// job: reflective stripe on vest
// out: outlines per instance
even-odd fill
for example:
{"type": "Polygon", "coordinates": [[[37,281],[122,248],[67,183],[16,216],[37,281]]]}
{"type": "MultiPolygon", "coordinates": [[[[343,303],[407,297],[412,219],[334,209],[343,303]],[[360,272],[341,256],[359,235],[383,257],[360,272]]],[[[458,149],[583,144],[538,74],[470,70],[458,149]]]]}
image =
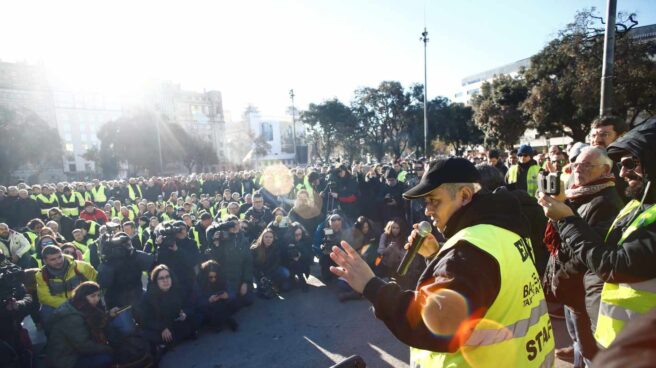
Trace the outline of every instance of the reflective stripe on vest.
{"type": "Polygon", "coordinates": [[[193,235],[194,240],[198,248],[202,247],[201,246],[200,238],[199,237],[199,233],[195,228],[191,228],[191,231],[193,235]]]}
{"type": "Polygon", "coordinates": [[[482,367],[487,366],[540,368],[554,365],[554,337],[539,277],[535,268],[529,240],[505,229],[491,225],[477,225],[460,231],[447,241],[439,252],[437,258],[462,240],[466,241],[487,253],[498,262],[501,282],[499,293],[491,306],[473,328],[465,341],[455,353],[435,352],[411,348],[411,367],[482,367]]]}
{"type": "Polygon", "coordinates": [[[72,192],[70,198],[67,199],[63,194],[61,198],[63,203],[61,204],[61,208],[63,213],[68,216],[75,217],[79,216],[79,207],[84,204],[82,203],[80,194],[76,192],[72,192]]]}
{"type": "Polygon", "coordinates": [[[37,196],[37,200],[39,203],[41,210],[41,214],[47,216],[50,209],[54,207],[58,207],[58,201],[57,196],[53,193],[51,193],[49,197],[44,196],[46,195],[40,194],[37,196]],[[54,203],[57,202],[56,204],[54,203]]]}
{"type": "MultiPolygon", "coordinates": [[[[538,189],[537,180],[538,174],[540,169],[538,165],[533,165],[529,167],[528,172],[526,178],[526,190],[531,196],[535,195],[538,189]]],[[[508,184],[512,184],[517,182],[518,178],[519,169],[519,165],[512,165],[508,171],[508,184]]]]}
{"type": "MultiPolygon", "coordinates": [[[[597,324],[594,336],[598,343],[605,347],[609,346],[624,328],[627,322],[656,308],[656,278],[634,283],[605,283],[602,290],[600,306],[597,324]]],[[[656,206],[652,206],[638,215],[622,233],[618,246],[622,246],[625,240],[639,228],[648,226],[656,221],[656,206]]],[[[636,200],[632,200],[619,213],[607,235],[606,240],[611,232],[617,229],[617,224],[627,217],[632,216],[641,204],[636,200]]]]}

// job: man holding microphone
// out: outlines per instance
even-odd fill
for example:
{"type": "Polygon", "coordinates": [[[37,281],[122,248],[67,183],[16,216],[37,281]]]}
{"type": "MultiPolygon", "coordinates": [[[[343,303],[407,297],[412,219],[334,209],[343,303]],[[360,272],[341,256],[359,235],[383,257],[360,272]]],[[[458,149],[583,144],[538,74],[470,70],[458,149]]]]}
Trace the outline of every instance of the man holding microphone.
{"type": "Polygon", "coordinates": [[[426,205],[425,213],[432,218],[433,224],[449,240],[440,246],[433,235],[429,234],[420,241],[416,224],[407,248],[419,247],[418,252],[430,262],[414,290],[403,290],[394,282],[388,283],[374,276],[373,272],[348,243],[342,242],[342,249],[334,246],[330,256],[338,266],[330,269],[337,275],[344,278],[355,291],[362,293],[374,305],[377,318],[381,319],[398,339],[411,347],[411,367],[549,367],[553,365],[554,338],[539,278],[535,266],[529,238],[529,224],[522,215],[519,202],[511,195],[504,191],[493,193],[481,191],[479,174],[472,163],[462,158],[450,158],[431,163],[419,183],[404,194],[405,199],[423,198],[426,205]]]}

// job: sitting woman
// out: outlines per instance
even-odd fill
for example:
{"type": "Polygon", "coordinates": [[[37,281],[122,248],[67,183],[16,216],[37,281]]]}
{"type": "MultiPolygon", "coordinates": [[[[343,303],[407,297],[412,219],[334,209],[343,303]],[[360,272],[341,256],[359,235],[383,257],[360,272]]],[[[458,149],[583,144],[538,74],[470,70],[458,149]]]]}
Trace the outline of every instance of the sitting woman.
{"type": "Polygon", "coordinates": [[[363,216],[359,216],[354,226],[353,231],[353,246],[360,254],[363,259],[373,268],[376,259],[378,255],[377,252],[379,243],[378,234],[373,228],[372,221],[363,216]]]}
{"type": "Polygon", "coordinates": [[[219,265],[215,260],[210,260],[203,263],[198,278],[198,282],[200,289],[199,309],[202,315],[203,321],[209,321],[210,326],[218,332],[227,326],[233,331],[238,330],[238,324],[232,317],[236,310],[234,301],[230,301],[226,286],[225,280],[221,276],[221,270],[219,265]]]}
{"type": "Polygon", "coordinates": [[[313,263],[314,255],[312,248],[312,241],[306,231],[300,223],[294,221],[289,228],[287,234],[285,234],[285,241],[281,244],[287,244],[284,248],[283,263],[289,270],[291,274],[291,280],[293,282],[297,278],[303,292],[307,292],[308,288],[306,280],[310,275],[310,267],[313,263]]]}
{"type": "Polygon", "coordinates": [[[380,238],[378,249],[378,255],[382,257],[381,261],[374,267],[374,272],[377,276],[382,278],[386,277],[390,277],[394,275],[405,253],[404,246],[406,242],[407,235],[402,232],[403,225],[401,219],[395,218],[387,223],[383,233],[380,238]]]}
{"type": "Polygon", "coordinates": [[[138,312],[139,320],[145,337],[150,343],[156,357],[160,356],[167,348],[188,338],[197,338],[197,332],[192,321],[192,310],[190,300],[186,300],[185,294],[180,288],[172,273],[166,265],[160,264],[151,271],[148,288],[141,301],[138,312]]]}
{"type": "Polygon", "coordinates": [[[79,261],[83,261],[83,254],[81,250],[73,243],[68,242],[61,245],[62,253],[66,255],[72,256],[75,260],[79,261]]]}
{"type": "Polygon", "coordinates": [[[281,265],[282,257],[280,247],[276,241],[274,232],[270,227],[263,230],[260,236],[251,247],[251,251],[253,254],[253,261],[257,285],[258,295],[267,299],[273,297],[277,290],[282,291],[287,291],[291,289],[291,282],[289,270],[281,265]]]}
{"type": "MultiPolygon", "coordinates": [[[[110,367],[113,361],[113,352],[104,333],[104,329],[107,324],[109,316],[100,302],[100,288],[98,284],[90,281],[86,281],[77,286],[74,290],[74,296],[56,309],[47,321],[46,326],[48,341],[46,346],[48,366],[57,368],[70,367],[110,367]]],[[[113,309],[110,314],[115,315],[118,309],[113,309]]]]}

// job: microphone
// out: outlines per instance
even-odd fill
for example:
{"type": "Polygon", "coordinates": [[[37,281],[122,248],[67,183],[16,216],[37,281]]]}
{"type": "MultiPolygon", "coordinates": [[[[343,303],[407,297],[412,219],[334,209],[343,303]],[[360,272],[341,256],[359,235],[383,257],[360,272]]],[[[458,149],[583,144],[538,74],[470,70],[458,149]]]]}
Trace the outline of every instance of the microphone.
{"type": "Polygon", "coordinates": [[[397,270],[397,272],[400,276],[404,276],[407,272],[411,263],[414,259],[418,252],[425,238],[431,233],[432,229],[431,224],[427,221],[423,221],[418,225],[417,232],[417,236],[415,236],[414,240],[404,257],[400,265],[397,270]]]}

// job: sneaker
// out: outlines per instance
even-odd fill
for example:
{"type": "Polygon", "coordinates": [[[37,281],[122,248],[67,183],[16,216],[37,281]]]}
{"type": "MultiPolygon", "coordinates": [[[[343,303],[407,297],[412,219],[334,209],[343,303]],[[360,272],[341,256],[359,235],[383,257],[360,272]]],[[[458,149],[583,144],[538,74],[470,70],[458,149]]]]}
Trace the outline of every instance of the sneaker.
{"type": "Polygon", "coordinates": [[[555,353],[556,357],[561,360],[565,360],[569,361],[573,360],[574,356],[574,348],[571,346],[563,348],[557,349],[556,348],[555,353]]]}

